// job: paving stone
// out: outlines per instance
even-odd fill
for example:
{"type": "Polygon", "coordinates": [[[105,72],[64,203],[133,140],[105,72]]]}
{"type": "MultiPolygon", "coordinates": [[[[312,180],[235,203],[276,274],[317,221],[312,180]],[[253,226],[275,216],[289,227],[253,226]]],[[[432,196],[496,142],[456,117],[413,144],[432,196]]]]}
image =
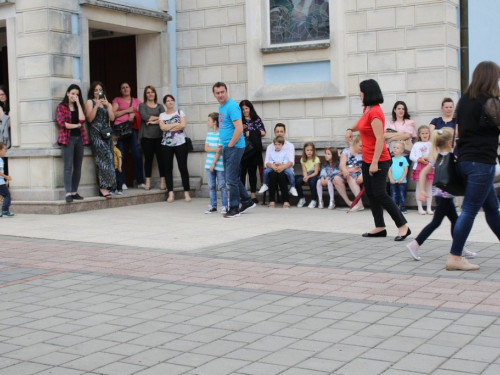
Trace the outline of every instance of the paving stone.
{"type": "Polygon", "coordinates": [[[436,369],[444,362],[445,362],[445,358],[419,354],[414,354],[410,353],[405,357],[394,364],[391,368],[401,370],[418,372],[425,373],[430,373],[436,369]]]}
{"type": "Polygon", "coordinates": [[[21,362],[0,370],[0,375],[30,375],[38,373],[48,369],[50,367],[45,365],[29,362],[21,362]]]}
{"type": "Polygon", "coordinates": [[[330,374],[331,373],[341,367],[345,365],[345,362],[337,361],[326,359],[314,357],[308,359],[301,363],[296,365],[296,367],[301,368],[313,370],[326,372],[330,374]]]}
{"type": "Polygon", "coordinates": [[[53,367],[51,368],[41,372],[37,373],[37,375],[84,375],[83,371],[76,370],[60,367],[53,367]]]}
{"type": "Polygon", "coordinates": [[[135,374],[138,375],[166,375],[164,374],[173,375],[177,375],[184,374],[193,369],[189,367],[171,364],[166,363],[162,363],[146,369],[135,374]]]}
{"type": "Polygon", "coordinates": [[[119,362],[115,362],[95,370],[96,373],[108,375],[128,375],[135,374],[142,370],[147,369],[143,366],[139,366],[127,363],[119,362]]]}
{"type": "Polygon", "coordinates": [[[482,362],[474,361],[470,359],[466,360],[452,358],[441,364],[440,368],[443,369],[459,372],[457,371],[475,374],[481,374],[484,369],[488,366],[488,363],[482,362]]]}
{"type": "Polygon", "coordinates": [[[383,373],[385,370],[391,366],[391,362],[386,362],[361,358],[356,358],[336,371],[342,374],[343,373],[363,374],[367,373],[375,375],[383,373]]]}
{"type": "Polygon", "coordinates": [[[218,358],[193,370],[192,369],[193,374],[206,375],[222,375],[229,374],[236,371],[241,369],[250,363],[246,361],[224,358],[218,358]]]}
{"type": "Polygon", "coordinates": [[[92,371],[96,369],[104,366],[111,363],[121,360],[124,356],[121,356],[109,353],[94,353],[82,358],[80,358],[70,362],[66,363],[65,366],[75,369],[85,371],[92,371]]]}
{"type": "Polygon", "coordinates": [[[153,348],[146,351],[141,352],[132,356],[124,358],[122,361],[123,362],[149,367],[156,365],[159,363],[166,361],[183,353],[182,352],[157,348],[153,348]]]}
{"type": "Polygon", "coordinates": [[[34,362],[54,366],[58,366],[77,359],[81,357],[80,356],[64,353],[56,352],[51,353],[34,358],[30,361],[34,362]]]}

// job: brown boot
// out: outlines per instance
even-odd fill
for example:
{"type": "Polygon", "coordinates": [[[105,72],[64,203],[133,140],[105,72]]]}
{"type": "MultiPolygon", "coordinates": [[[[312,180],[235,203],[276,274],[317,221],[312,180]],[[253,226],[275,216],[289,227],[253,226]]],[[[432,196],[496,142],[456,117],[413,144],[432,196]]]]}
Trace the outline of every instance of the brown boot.
{"type": "Polygon", "coordinates": [[[462,257],[458,261],[451,258],[448,258],[446,264],[446,270],[452,271],[455,270],[468,271],[479,270],[480,266],[469,263],[467,259],[466,259],[462,257]]]}

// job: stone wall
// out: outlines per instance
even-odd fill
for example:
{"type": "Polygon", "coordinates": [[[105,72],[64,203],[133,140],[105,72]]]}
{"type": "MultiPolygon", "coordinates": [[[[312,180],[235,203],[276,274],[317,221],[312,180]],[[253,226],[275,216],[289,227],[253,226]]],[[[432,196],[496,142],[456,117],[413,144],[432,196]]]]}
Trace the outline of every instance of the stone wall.
{"type": "MultiPolygon", "coordinates": [[[[343,63],[338,68],[343,75],[344,86],[339,87],[341,95],[316,99],[305,99],[298,94],[296,100],[271,100],[253,103],[270,131],[277,121],[288,125],[288,136],[296,141],[311,140],[321,141],[329,140],[342,141],[346,130],[362,112],[358,94],[360,81],[371,77],[379,81],[385,96],[384,110],[389,116],[395,100],[405,100],[417,125],[428,124],[432,118],[440,114],[440,104],[443,97],[450,96],[455,99],[459,90],[458,52],[460,41],[457,17],[458,0],[330,0],[331,21],[337,23],[338,15],[331,12],[341,11],[339,24],[343,25],[343,32],[336,32],[329,44],[343,53],[343,63]]],[[[177,36],[179,105],[187,113],[190,133],[196,140],[203,140],[206,132],[205,120],[208,113],[218,108],[211,92],[213,82],[221,80],[229,85],[230,95],[237,101],[251,96],[248,86],[248,50],[246,43],[248,35],[261,25],[253,23],[247,25],[245,18],[250,6],[267,6],[266,0],[177,0],[177,36]]],[[[325,50],[293,52],[279,52],[261,57],[264,65],[306,60],[325,59],[325,50]]],[[[272,132],[268,132],[267,139],[271,138],[272,132]]]]}

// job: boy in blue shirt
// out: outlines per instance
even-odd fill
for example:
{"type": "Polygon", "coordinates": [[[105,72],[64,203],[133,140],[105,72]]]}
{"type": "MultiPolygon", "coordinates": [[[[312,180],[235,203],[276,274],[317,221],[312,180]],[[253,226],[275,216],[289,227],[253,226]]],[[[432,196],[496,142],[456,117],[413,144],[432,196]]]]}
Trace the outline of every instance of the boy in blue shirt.
{"type": "Polygon", "coordinates": [[[12,178],[4,173],[5,167],[4,160],[1,158],[5,157],[7,151],[7,147],[5,143],[0,142],[0,194],[3,198],[2,208],[2,212],[0,213],[0,217],[4,216],[7,217],[12,217],[15,215],[9,211],[11,200],[10,192],[7,186],[6,181],[10,181],[12,178]]]}
{"type": "Polygon", "coordinates": [[[388,174],[390,180],[390,184],[391,197],[396,204],[400,209],[401,213],[407,214],[408,212],[405,206],[407,187],[407,181],[406,177],[408,172],[409,166],[408,160],[403,155],[405,144],[401,141],[399,141],[394,144],[393,151],[394,156],[392,159],[392,164],[388,174]]]}

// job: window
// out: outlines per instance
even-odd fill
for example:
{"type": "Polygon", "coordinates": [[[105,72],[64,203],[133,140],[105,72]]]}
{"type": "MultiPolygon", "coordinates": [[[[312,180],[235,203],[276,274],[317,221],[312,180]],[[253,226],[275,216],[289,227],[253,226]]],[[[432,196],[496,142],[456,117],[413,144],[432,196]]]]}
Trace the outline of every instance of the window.
{"type": "Polygon", "coordinates": [[[329,0],[269,0],[270,40],[271,44],[297,43],[330,39],[329,8],[329,0]]]}

